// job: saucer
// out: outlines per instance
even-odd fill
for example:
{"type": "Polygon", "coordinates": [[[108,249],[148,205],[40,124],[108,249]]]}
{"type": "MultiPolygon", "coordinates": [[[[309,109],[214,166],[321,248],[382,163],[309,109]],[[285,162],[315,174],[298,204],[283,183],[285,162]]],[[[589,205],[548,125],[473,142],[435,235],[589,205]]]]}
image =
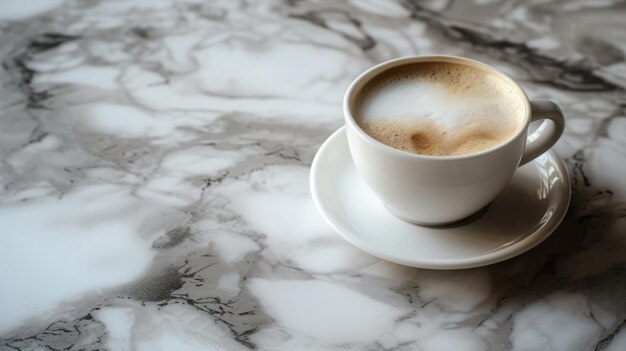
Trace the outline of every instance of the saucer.
{"type": "Polygon", "coordinates": [[[551,150],[519,168],[507,186],[491,204],[473,217],[455,226],[439,227],[425,227],[406,222],[392,215],[358,175],[348,148],[345,127],[342,127],[329,137],[319,149],[312,164],[310,179],[311,193],[317,209],[333,228],[347,241],[358,248],[376,257],[407,266],[435,269],[459,269],[483,266],[506,260],[530,250],[548,237],[558,226],[566,213],[570,199],[570,184],[566,169],[556,153],[551,150]]]}

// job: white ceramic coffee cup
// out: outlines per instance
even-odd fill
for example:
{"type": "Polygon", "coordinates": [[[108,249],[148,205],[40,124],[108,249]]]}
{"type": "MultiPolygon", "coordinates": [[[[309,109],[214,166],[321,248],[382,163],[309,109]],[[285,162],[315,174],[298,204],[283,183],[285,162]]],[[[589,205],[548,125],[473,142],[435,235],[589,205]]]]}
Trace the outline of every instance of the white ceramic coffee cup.
{"type": "Polygon", "coordinates": [[[474,60],[451,56],[413,56],[396,59],[382,63],[368,70],[355,79],[346,92],[343,105],[348,142],[352,157],[359,174],[385,205],[391,213],[409,222],[427,225],[443,225],[452,223],[470,216],[489,204],[505,187],[518,167],[532,160],[552,147],[564,132],[564,119],[559,107],[551,101],[530,101],[519,85],[506,75],[492,67],[474,60]],[[399,150],[377,141],[358,126],[352,113],[355,100],[366,83],[382,72],[392,68],[419,62],[442,62],[463,64],[475,67],[488,73],[495,73],[510,84],[513,89],[518,92],[525,105],[525,114],[518,132],[508,140],[497,146],[482,152],[458,156],[426,156],[399,150]],[[540,120],[545,120],[532,134],[528,135],[529,123],[540,120]]]}

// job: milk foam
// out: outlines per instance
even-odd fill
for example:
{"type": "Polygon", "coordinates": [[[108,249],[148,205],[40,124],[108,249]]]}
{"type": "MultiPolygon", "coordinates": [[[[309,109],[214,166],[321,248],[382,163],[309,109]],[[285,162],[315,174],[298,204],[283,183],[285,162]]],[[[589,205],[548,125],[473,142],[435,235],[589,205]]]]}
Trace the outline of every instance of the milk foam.
{"type": "Polygon", "coordinates": [[[512,85],[496,75],[467,65],[448,63],[419,63],[388,71],[376,77],[366,85],[356,101],[355,116],[358,124],[369,134],[378,140],[391,146],[413,152],[434,155],[455,155],[479,152],[493,147],[509,139],[519,130],[524,116],[525,104],[512,85]]]}

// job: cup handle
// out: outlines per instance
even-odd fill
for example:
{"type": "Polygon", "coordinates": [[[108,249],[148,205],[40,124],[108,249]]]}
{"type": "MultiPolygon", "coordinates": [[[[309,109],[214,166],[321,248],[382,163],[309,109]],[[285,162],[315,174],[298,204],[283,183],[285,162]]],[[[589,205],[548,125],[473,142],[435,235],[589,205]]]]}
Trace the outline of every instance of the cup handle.
{"type": "Polygon", "coordinates": [[[545,119],[539,127],[531,134],[527,136],[525,150],[521,159],[519,166],[523,165],[534,159],[548,150],[556,143],[563,133],[565,125],[564,117],[560,109],[554,102],[546,100],[535,100],[530,102],[531,110],[531,117],[530,122],[545,119]]]}

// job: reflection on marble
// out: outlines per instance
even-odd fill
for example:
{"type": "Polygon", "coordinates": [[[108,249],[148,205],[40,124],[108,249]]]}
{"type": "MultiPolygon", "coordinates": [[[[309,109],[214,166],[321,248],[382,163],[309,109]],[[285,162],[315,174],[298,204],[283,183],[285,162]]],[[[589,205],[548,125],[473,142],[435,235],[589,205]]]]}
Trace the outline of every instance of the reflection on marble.
{"type": "Polygon", "coordinates": [[[451,350],[626,350],[626,94],[626,4],[622,1],[374,1],[318,2],[306,0],[264,1],[49,1],[0,3],[0,301],[0,349],[99,350],[451,350]],[[433,53],[463,55],[493,64],[519,80],[531,97],[557,100],[566,115],[568,129],[556,149],[568,166],[573,185],[573,199],[568,216],[555,234],[537,248],[517,258],[493,266],[462,271],[432,271],[402,267],[368,256],[341,240],[316,213],[308,191],[308,168],[319,144],[342,124],[341,99],[348,84],[357,74],[376,63],[403,55],[433,53]]]}

